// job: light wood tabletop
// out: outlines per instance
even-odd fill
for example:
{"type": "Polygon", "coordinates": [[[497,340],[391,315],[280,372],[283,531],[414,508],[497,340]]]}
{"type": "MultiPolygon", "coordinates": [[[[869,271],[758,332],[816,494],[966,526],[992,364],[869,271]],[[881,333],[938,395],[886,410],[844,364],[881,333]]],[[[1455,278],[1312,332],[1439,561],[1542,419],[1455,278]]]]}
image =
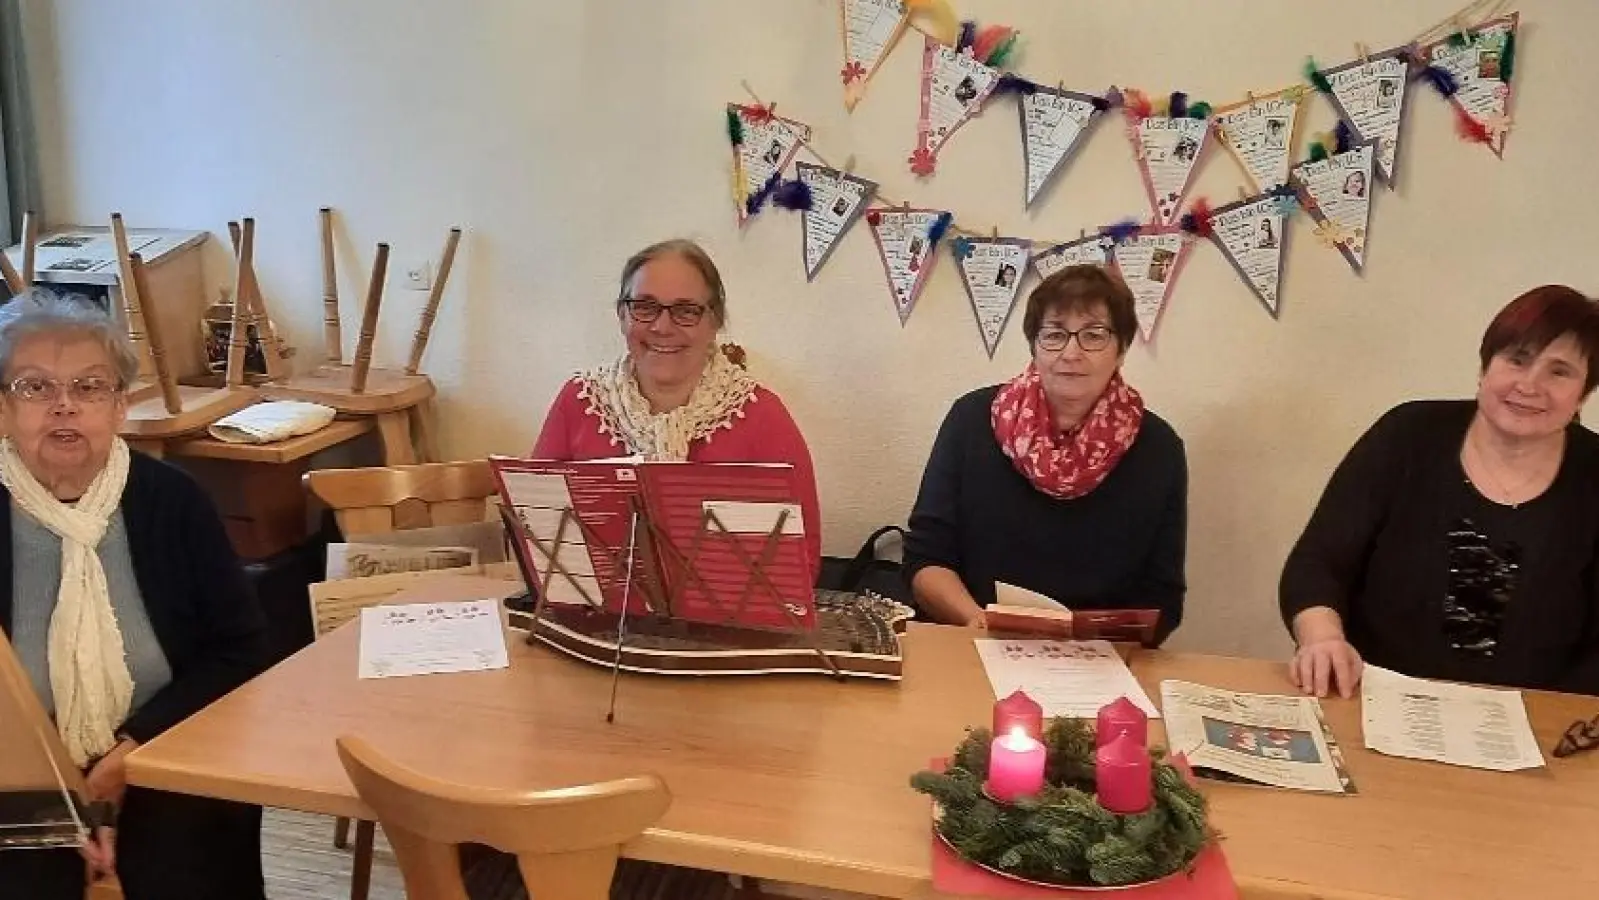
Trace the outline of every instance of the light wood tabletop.
{"type": "MultiPolygon", "coordinates": [[[[966,726],[987,722],[993,697],[969,631],[914,624],[907,635],[905,677],[901,683],[838,682],[819,676],[693,678],[623,676],[615,724],[606,724],[609,672],[513,639],[508,669],[492,672],[358,681],[358,625],[340,629],[129,756],[129,781],[137,785],[334,815],[371,818],[339,766],[333,741],[341,734],[359,734],[401,763],[440,777],[499,787],[555,787],[654,772],[666,781],[675,799],[660,823],[625,848],[632,857],[888,897],[929,898],[929,802],[908,787],[909,776],[955,746],[966,726]]],[[[1359,791],[1357,796],[1326,796],[1205,782],[1232,872],[1248,898],[1428,898],[1590,897],[1599,874],[1599,752],[1557,761],[1538,771],[1504,774],[1384,757],[1362,749],[1359,702],[1333,699],[1324,706],[1359,791]]],[[[1249,691],[1290,692],[1282,663],[1162,652],[1135,654],[1132,669],[1157,701],[1161,679],[1176,678],[1249,691]]],[[[1568,724],[1599,709],[1597,699],[1528,693],[1528,708],[1545,755],[1568,724]]],[[[495,582],[465,578],[456,587],[467,595],[495,582]]]]}

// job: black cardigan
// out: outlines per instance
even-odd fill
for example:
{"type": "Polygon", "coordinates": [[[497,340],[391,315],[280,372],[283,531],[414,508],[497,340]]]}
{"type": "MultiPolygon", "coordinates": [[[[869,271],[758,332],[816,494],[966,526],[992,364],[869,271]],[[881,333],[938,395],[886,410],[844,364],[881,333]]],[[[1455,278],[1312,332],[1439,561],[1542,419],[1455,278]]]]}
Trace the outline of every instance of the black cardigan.
{"type": "Polygon", "coordinates": [[[1458,455],[1477,406],[1474,401],[1414,401],[1389,411],[1359,439],[1333,474],[1304,531],[1286,561],[1280,584],[1280,608],[1286,624],[1307,607],[1328,606],[1342,615],[1347,639],[1369,662],[1418,677],[1599,694],[1599,435],[1575,423],[1569,426],[1561,467],[1547,492],[1515,509],[1490,503],[1469,484],[1458,455]],[[1485,551],[1506,559],[1516,553],[1520,568],[1504,606],[1492,656],[1455,648],[1445,610],[1452,588],[1464,597],[1472,584],[1451,576],[1452,565],[1472,572],[1485,551]],[[1471,544],[1462,554],[1462,534],[1471,544]]]}
{"type": "MultiPolygon", "coordinates": [[[[143,744],[207,706],[262,671],[269,661],[265,621],[212,501],[189,475],[170,465],[134,451],[121,504],[135,576],[152,628],[172,670],[172,681],[131,715],[119,730],[143,744]]],[[[13,571],[10,493],[0,486],[0,627],[10,636],[13,610],[13,571]]]]}
{"type": "Polygon", "coordinates": [[[1070,500],[1055,499],[1035,489],[1004,454],[992,430],[990,410],[998,385],[971,391],[953,404],[936,438],[910,519],[905,551],[907,580],[929,564],[955,570],[979,606],[993,603],[995,579],[1044,594],[1074,609],[1159,608],[1158,640],[1164,640],[1182,621],[1185,592],[1187,469],[1183,443],[1167,422],[1146,410],[1138,437],[1113,471],[1090,494],[1070,500]]]}

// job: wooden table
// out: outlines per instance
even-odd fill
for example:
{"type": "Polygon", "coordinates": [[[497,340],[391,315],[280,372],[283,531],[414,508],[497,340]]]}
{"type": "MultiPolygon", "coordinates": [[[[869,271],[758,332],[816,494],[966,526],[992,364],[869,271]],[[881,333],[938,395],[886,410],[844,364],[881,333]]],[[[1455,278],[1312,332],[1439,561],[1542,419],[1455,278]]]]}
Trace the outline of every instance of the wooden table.
{"type": "MultiPolygon", "coordinates": [[[[929,804],[907,786],[908,776],[956,744],[966,725],[986,723],[993,698],[969,631],[914,624],[908,634],[905,678],[901,684],[839,683],[820,677],[728,677],[721,680],[624,676],[616,725],[604,723],[609,673],[543,648],[512,641],[510,669],[493,672],[370,681],[356,680],[357,629],[344,627],[129,757],[129,781],[138,785],[334,815],[372,818],[344,776],[333,749],[336,735],[359,732],[404,764],[441,776],[491,785],[554,787],[644,772],[660,773],[673,791],[674,804],[658,826],[625,847],[632,857],[897,898],[934,898],[929,883],[929,804]]],[[[1231,868],[1248,898],[1587,898],[1599,881],[1599,754],[1551,762],[1547,769],[1507,775],[1385,757],[1361,749],[1358,701],[1330,700],[1325,713],[1346,751],[1359,796],[1335,797],[1206,783],[1231,868]]],[[[1281,663],[1167,653],[1135,655],[1133,669],[1154,698],[1161,679],[1177,678],[1246,690],[1290,691],[1281,663]]],[[[1593,714],[1599,700],[1529,693],[1528,707],[1545,751],[1572,720],[1593,714]]]]}

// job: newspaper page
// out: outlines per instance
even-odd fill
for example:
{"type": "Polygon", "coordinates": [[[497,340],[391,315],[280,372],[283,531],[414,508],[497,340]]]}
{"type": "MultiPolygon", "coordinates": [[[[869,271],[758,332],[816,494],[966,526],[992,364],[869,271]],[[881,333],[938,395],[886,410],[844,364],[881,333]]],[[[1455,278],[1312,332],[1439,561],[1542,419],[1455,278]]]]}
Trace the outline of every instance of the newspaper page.
{"type": "Polygon", "coordinates": [[[1521,694],[1514,690],[1489,689],[1413,678],[1379,667],[1366,665],[1362,679],[1363,723],[1367,748],[1389,755],[1499,771],[1510,771],[1542,767],[1545,763],[1530,724],[1521,694]]]}
{"type": "Polygon", "coordinates": [[[1327,793],[1354,793],[1354,788],[1344,766],[1342,756],[1322,716],[1318,701],[1312,697],[1242,693],[1181,681],[1162,681],[1161,690],[1170,750],[1183,753],[1198,776],[1296,790],[1327,793]]]}

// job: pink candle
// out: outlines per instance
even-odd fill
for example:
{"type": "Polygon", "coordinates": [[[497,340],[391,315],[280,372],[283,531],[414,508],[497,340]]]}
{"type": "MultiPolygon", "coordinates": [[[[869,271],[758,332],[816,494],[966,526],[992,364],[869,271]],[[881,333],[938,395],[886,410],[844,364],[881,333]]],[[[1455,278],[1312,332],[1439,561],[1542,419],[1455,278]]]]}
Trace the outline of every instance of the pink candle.
{"type": "Polygon", "coordinates": [[[1007,803],[1037,794],[1043,788],[1046,752],[1043,744],[1018,728],[992,741],[986,787],[989,794],[996,800],[1007,803]]]}
{"type": "Polygon", "coordinates": [[[1096,747],[1102,747],[1111,741],[1120,734],[1127,733],[1141,747],[1147,746],[1148,717],[1138,706],[1123,696],[1101,708],[1097,714],[1096,747]]]}
{"type": "Polygon", "coordinates": [[[1097,799],[1100,806],[1110,812],[1123,815],[1142,813],[1148,809],[1152,801],[1153,787],[1151,758],[1146,748],[1135,741],[1131,735],[1122,733],[1096,751],[1096,777],[1097,799]]]}
{"type": "Polygon", "coordinates": [[[1042,740],[1043,707],[1019,689],[995,703],[993,709],[992,733],[996,737],[1009,734],[1018,728],[1028,736],[1036,740],[1042,740]]]}

